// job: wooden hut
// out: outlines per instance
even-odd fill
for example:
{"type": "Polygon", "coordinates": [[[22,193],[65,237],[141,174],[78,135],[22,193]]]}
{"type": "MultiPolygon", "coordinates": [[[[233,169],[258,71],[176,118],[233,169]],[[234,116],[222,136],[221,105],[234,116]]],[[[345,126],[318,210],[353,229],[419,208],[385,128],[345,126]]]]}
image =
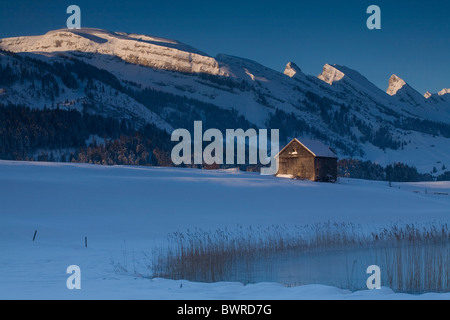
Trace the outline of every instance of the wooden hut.
{"type": "Polygon", "coordinates": [[[290,142],[275,156],[279,158],[279,169],[277,175],[285,175],[301,179],[306,179],[316,181],[335,182],[337,179],[337,155],[330,148],[319,141],[311,140],[299,140],[295,138],[290,142]]]}

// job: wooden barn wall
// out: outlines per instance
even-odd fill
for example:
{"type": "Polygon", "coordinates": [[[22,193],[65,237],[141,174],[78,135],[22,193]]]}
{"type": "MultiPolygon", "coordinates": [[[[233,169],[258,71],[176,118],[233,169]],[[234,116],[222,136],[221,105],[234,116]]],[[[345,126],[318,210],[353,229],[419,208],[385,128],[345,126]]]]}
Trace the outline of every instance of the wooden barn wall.
{"type": "Polygon", "coordinates": [[[293,141],[279,156],[279,174],[287,174],[295,176],[304,179],[315,180],[315,165],[314,156],[296,141],[293,141]],[[290,155],[289,153],[293,151],[294,147],[296,150],[298,155],[290,155]]]}

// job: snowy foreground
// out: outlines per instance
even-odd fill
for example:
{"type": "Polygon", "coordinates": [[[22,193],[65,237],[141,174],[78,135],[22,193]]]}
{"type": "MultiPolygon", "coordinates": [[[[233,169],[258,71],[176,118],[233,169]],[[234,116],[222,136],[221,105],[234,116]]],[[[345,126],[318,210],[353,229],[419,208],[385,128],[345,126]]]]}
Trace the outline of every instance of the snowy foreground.
{"type": "Polygon", "coordinates": [[[145,255],[151,255],[153,247],[163,244],[168,233],[189,228],[199,227],[205,230],[237,226],[302,225],[324,221],[349,222],[364,225],[368,228],[396,223],[423,223],[450,220],[450,182],[420,183],[394,183],[391,188],[384,182],[342,179],[337,184],[325,184],[230,171],[212,171],[174,168],[112,167],[81,164],[64,164],[0,161],[0,299],[450,299],[450,293],[413,295],[395,293],[388,288],[353,292],[319,284],[291,287],[275,283],[261,283],[245,285],[232,282],[204,283],[164,279],[149,279],[145,255]],[[67,275],[66,270],[69,265],[78,265],[81,269],[81,290],[68,290],[66,286],[67,275]],[[31,241],[37,229],[36,240],[31,241]],[[88,237],[88,248],[84,246],[88,237]]]}

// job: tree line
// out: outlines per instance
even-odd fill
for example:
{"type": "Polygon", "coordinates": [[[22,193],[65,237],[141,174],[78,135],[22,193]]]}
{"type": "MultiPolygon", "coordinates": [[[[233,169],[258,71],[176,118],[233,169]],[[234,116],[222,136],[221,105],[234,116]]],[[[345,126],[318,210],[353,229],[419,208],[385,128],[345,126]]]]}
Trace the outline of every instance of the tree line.
{"type": "Polygon", "coordinates": [[[135,128],[133,123],[126,119],[119,119],[81,112],[74,110],[48,109],[31,109],[25,106],[0,104],[0,158],[8,160],[66,161],[105,164],[160,165],[169,163],[167,158],[171,147],[170,136],[164,131],[151,124],[147,124],[139,128],[135,128]],[[88,144],[86,143],[91,136],[99,137],[104,141],[100,143],[94,139],[88,144]],[[57,150],[62,150],[57,157],[55,154],[57,150]]]}
{"type": "MultiPolygon", "coordinates": [[[[338,161],[338,176],[343,177],[371,180],[376,180],[398,182],[410,182],[431,181],[435,180],[442,181],[450,181],[450,171],[446,171],[442,174],[435,177],[430,173],[419,173],[416,167],[407,165],[401,162],[396,162],[385,167],[367,160],[367,161],[356,159],[342,159],[338,161]]],[[[442,169],[446,169],[444,165],[442,169]]]]}

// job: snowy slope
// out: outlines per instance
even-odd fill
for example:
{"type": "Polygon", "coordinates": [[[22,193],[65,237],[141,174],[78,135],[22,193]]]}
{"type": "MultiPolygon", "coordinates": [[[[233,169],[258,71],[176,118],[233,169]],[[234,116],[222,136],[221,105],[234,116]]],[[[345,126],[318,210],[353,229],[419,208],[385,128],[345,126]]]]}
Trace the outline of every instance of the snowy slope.
{"type": "Polygon", "coordinates": [[[338,81],[346,82],[346,86],[354,86],[353,91],[358,92],[358,91],[365,92],[372,95],[378,99],[384,99],[384,102],[388,101],[388,97],[382,94],[382,90],[381,90],[373,84],[366,78],[362,75],[356,71],[349,68],[345,66],[335,65],[332,66],[327,63],[323,68],[323,72],[317,77],[330,85],[335,85],[339,84],[338,81]]]}
{"type": "MultiPolygon", "coordinates": [[[[59,95],[52,98],[43,94],[41,89],[38,84],[33,81],[22,81],[7,88],[1,98],[0,102],[4,103],[23,104],[37,109],[56,107],[63,109],[76,109],[82,111],[84,103],[90,103],[95,104],[96,109],[92,110],[101,115],[114,117],[120,119],[131,119],[139,124],[152,123],[158,127],[168,132],[173,130],[172,126],[155,113],[131,97],[110,87],[109,85],[96,81],[92,85],[102,86],[103,90],[96,91],[91,97],[87,97],[86,92],[86,83],[79,81],[79,89],[72,89],[67,87],[61,80],[57,78],[58,87],[62,89],[59,95]]],[[[4,67],[8,65],[12,68],[13,72],[18,72],[21,67],[26,67],[28,72],[34,72],[38,74],[43,71],[35,66],[17,64],[17,59],[0,52],[0,65],[4,67]]],[[[39,55],[39,58],[45,61],[60,62],[65,59],[50,54],[46,55],[39,55]]],[[[34,58],[35,54],[25,54],[24,56],[34,58]]]]}
{"type": "Polygon", "coordinates": [[[0,299],[450,299],[449,294],[408,295],[395,293],[388,289],[352,292],[318,284],[287,288],[277,283],[259,283],[245,286],[239,283],[220,282],[208,284],[174,280],[145,278],[149,271],[145,254],[151,255],[154,246],[164,242],[168,233],[198,227],[204,230],[237,226],[301,225],[325,221],[350,222],[364,225],[367,230],[396,223],[421,223],[449,220],[450,197],[434,193],[450,193],[450,183],[400,183],[389,189],[387,183],[344,179],[335,184],[325,184],[263,176],[255,173],[150,167],[99,166],[82,164],[61,164],[0,161],[0,272],[0,299]],[[82,271],[81,290],[66,290],[66,267],[73,264],[79,265],[82,271]],[[283,200],[294,197],[302,202],[302,210],[292,210],[291,202],[283,200]],[[88,236],[88,248],[84,247],[84,236],[88,236]],[[35,243],[31,238],[38,229],[35,243]],[[116,263],[124,268],[117,271],[116,263]]]}

